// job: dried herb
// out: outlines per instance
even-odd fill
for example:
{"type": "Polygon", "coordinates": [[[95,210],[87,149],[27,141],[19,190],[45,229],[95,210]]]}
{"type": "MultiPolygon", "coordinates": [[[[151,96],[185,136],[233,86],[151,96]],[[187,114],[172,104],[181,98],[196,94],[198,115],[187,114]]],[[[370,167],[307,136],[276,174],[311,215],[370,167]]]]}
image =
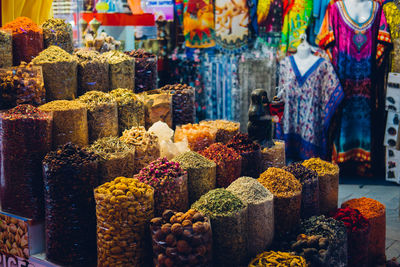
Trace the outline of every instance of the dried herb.
{"type": "Polygon", "coordinates": [[[145,93],[141,94],[141,96],[145,104],[145,125],[146,129],[150,128],[153,124],[159,121],[165,122],[172,129],[172,97],[169,93],[158,90],[152,90],[145,93]]]}
{"type": "Polygon", "coordinates": [[[41,220],[44,214],[43,207],[43,178],[41,166],[41,162],[46,153],[51,150],[51,137],[52,115],[45,112],[42,112],[30,105],[21,105],[0,114],[0,144],[1,160],[0,162],[2,181],[0,185],[0,195],[2,210],[11,213],[36,220],[41,220]]]}
{"type": "Polygon", "coordinates": [[[96,227],[95,204],[93,193],[94,188],[97,186],[98,170],[97,158],[94,154],[89,153],[70,143],[69,143],[47,154],[43,162],[45,195],[46,233],[46,256],[48,260],[62,265],[75,266],[92,266],[96,264],[96,227]]]}
{"type": "Polygon", "coordinates": [[[127,54],[135,59],[135,93],[141,93],[141,92],[153,90],[157,88],[157,59],[156,55],[147,52],[141,49],[134,50],[125,53],[127,54]]]}
{"type": "Polygon", "coordinates": [[[273,196],[266,188],[253,178],[249,177],[241,177],[232,183],[227,189],[242,201],[248,207],[247,242],[247,248],[249,255],[255,256],[271,245],[273,239],[274,227],[274,221],[273,196]]]}
{"type": "Polygon", "coordinates": [[[331,245],[331,240],[321,235],[313,235],[299,234],[295,242],[294,240],[291,245],[291,250],[295,252],[298,255],[305,258],[309,266],[325,266],[326,259],[329,259],[329,255],[327,255],[328,250],[331,245]]]}
{"type": "Polygon", "coordinates": [[[281,168],[285,166],[286,164],[285,148],[285,144],[284,141],[273,140],[275,145],[270,148],[266,147],[261,151],[262,162],[261,167],[262,172],[266,171],[268,168],[272,167],[281,168]]]}
{"type": "Polygon", "coordinates": [[[270,251],[268,252],[264,252],[260,254],[249,263],[249,267],[256,267],[279,266],[301,267],[305,267],[308,266],[304,258],[299,256],[294,255],[290,253],[284,252],[280,252],[270,251]]]}
{"type": "Polygon", "coordinates": [[[214,264],[217,266],[237,266],[245,263],[247,254],[247,237],[246,233],[247,229],[247,208],[244,203],[230,192],[221,188],[219,189],[215,189],[210,191],[193,204],[191,208],[201,212],[210,218],[211,220],[213,235],[213,242],[214,264]]]}
{"type": "Polygon", "coordinates": [[[147,239],[148,229],[148,223],[154,215],[154,189],[136,179],[119,177],[114,180],[106,183],[96,188],[94,192],[96,201],[97,233],[98,259],[98,266],[149,266],[150,262],[150,245],[147,239]]]}
{"type": "Polygon", "coordinates": [[[189,144],[189,148],[194,151],[200,151],[206,148],[215,142],[215,135],[216,133],[214,129],[207,126],[196,124],[185,124],[187,125],[178,126],[176,129],[174,139],[175,142],[179,142],[184,140],[186,138],[189,144]]]}
{"type": "Polygon", "coordinates": [[[41,26],[43,29],[44,44],[44,48],[47,48],[53,45],[58,46],[69,53],[73,53],[73,39],[72,26],[68,23],[66,23],[64,19],[54,18],[50,18],[44,22],[41,26]]]}
{"type": "Polygon", "coordinates": [[[13,50],[12,45],[12,34],[10,30],[0,30],[0,68],[7,68],[12,66],[13,64],[13,59],[12,55],[13,50]]]}
{"type": "Polygon", "coordinates": [[[216,187],[216,164],[212,161],[193,151],[188,151],[176,157],[171,161],[178,162],[183,169],[187,172],[188,176],[188,181],[189,203],[191,204],[196,201],[204,194],[216,187]]]}
{"type": "Polygon", "coordinates": [[[110,51],[101,55],[108,61],[110,69],[109,68],[110,84],[110,90],[121,88],[125,88],[130,90],[134,93],[135,85],[135,61],[130,57],[119,51],[110,51]]]}
{"type": "Polygon", "coordinates": [[[200,122],[200,125],[206,125],[213,128],[216,128],[217,132],[216,133],[216,142],[220,142],[226,144],[237,134],[239,133],[240,128],[240,124],[241,123],[224,120],[217,120],[213,121],[204,121],[200,122]]]}
{"type": "Polygon", "coordinates": [[[39,54],[39,55],[32,60],[32,64],[42,67],[43,74],[46,91],[46,97],[47,101],[60,100],[71,100],[77,98],[77,63],[76,58],[69,54],[58,46],[50,46],[39,54]]]}

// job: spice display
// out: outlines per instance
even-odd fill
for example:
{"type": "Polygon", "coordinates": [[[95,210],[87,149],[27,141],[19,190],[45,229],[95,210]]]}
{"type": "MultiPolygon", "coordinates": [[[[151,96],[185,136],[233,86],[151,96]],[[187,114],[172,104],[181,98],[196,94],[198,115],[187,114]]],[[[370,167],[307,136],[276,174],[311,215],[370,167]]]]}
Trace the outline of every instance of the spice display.
{"type": "Polygon", "coordinates": [[[239,133],[240,127],[240,123],[224,120],[215,120],[213,121],[202,121],[201,120],[200,125],[206,125],[210,127],[216,128],[216,142],[218,142],[226,144],[238,133],[239,133]]]}
{"type": "Polygon", "coordinates": [[[128,177],[132,177],[135,173],[135,166],[134,162],[135,156],[135,147],[130,146],[123,142],[117,137],[103,137],[103,138],[96,140],[87,150],[94,153],[98,156],[99,160],[99,184],[111,181],[117,177],[122,176],[128,177]]]}
{"type": "Polygon", "coordinates": [[[63,145],[69,142],[77,145],[81,147],[87,146],[89,144],[88,133],[87,114],[87,110],[86,105],[77,101],[57,100],[45,104],[39,107],[40,111],[51,112],[53,115],[52,138],[52,149],[56,149],[58,146],[63,145]]]}
{"type": "Polygon", "coordinates": [[[338,209],[332,217],[336,220],[343,222],[347,229],[348,249],[348,262],[349,266],[368,266],[368,250],[369,242],[370,226],[368,221],[358,210],[347,207],[343,209],[338,209]]]}
{"type": "Polygon", "coordinates": [[[212,234],[211,225],[209,219],[202,214],[192,209],[185,213],[181,212],[175,212],[171,210],[164,210],[162,217],[158,217],[151,220],[150,225],[150,229],[152,237],[153,251],[153,261],[155,265],[160,267],[173,266],[177,267],[186,266],[212,266],[212,234]]]}
{"type": "Polygon", "coordinates": [[[294,175],[282,169],[272,167],[260,175],[258,181],[274,195],[274,210],[275,230],[275,234],[281,237],[295,228],[300,221],[301,197],[302,186],[300,182],[296,179],[294,175]]]}
{"type": "Polygon", "coordinates": [[[229,148],[225,145],[221,143],[215,143],[200,152],[203,156],[215,162],[216,166],[216,176],[217,187],[227,187],[235,180],[240,177],[242,165],[242,158],[233,148],[229,148]]]}
{"type": "Polygon", "coordinates": [[[165,122],[172,129],[172,97],[170,93],[157,90],[153,90],[142,94],[141,95],[145,104],[145,126],[147,130],[150,127],[155,123],[159,121],[165,122]]]}
{"type": "Polygon", "coordinates": [[[43,161],[45,197],[45,203],[46,247],[46,258],[51,261],[62,265],[75,266],[92,266],[96,264],[96,227],[95,204],[93,193],[94,188],[97,186],[97,175],[98,169],[97,158],[94,154],[86,152],[75,145],[68,143],[47,154],[43,161]]]}
{"type": "Polygon", "coordinates": [[[195,89],[192,87],[185,84],[176,84],[172,85],[167,85],[159,89],[162,91],[168,91],[172,96],[172,116],[173,128],[177,127],[176,126],[195,122],[195,89]]]}
{"type": "Polygon", "coordinates": [[[51,130],[52,118],[51,114],[45,113],[30,105],[21,105],[0,114],[0,147],[1,159],[0,163],[1,173],[0,193],[1,205],[2,210],[8,212],[24,217],[36,220],[42,219],[44,214],[43,209],[43,178],[41,166],[42,159],[51,148],[51,130]]]}
{"type": "Polygon", "coordinates": [[[347,266],[347,231],[345,226],[343,223],[332,218],[327,218],[323,215],[321,216],[314,216],[301,222],[300,231],[300,236],[296,242],[291,245],[299,253],[304,256],[311,266],[328,266],[332,267],[339,266],[347,266]],[[316,240],[318,240],[318,246],[323,248],[319,250],[315,249],[317,245],[316,240]],[[322,239],[318,237],[322,235],[322,239]]]}
{"type": "Polygon", "coordinates": [[[174,141],[177,142],[187,139],[189,144],[189,148],[194,151],[200,151],[206,148],[215,142],[215,135],[216,133],[214,129],[204,125],[194,124],[185,124],[187,125],[178,126],[175,131],[174,141]]]}
{"type": "Polygon", "coordinates": [[[159,158],[151,163],[140,171],[138,175],[134,177],[151,186],[155,189],[154,197],[155,205],[155,215],[160,216],[166,209],[181,210],[187,210],[188,206],[188,181],[187,174],[181,167],[179,163],[170,161],[165,158],[159,158]]]}
{"type": "Polygon", "coordinates": [[[248,211],[247,218],[248,216],[247,233],[247,250],[249,255],[254,256],[262,252],[263,250],[271,245],[273,239],[274,227],[274,210],[273,195],[266,188],[253,178],[249,177],[241,177],[233,182],[227,189],[242,201],[247,207],[248,211]]]}
{"type": "Polygon", "coordinates": [[[203,213],[210,218],[212,227],[213,237],[213,257],[215,266],[240,266],[244,264],[246,260],[247,250],[247,241],[246,237],[247,225],[247,207],[240,199],[225,189],[219,188],[210,191],[204,195],[197,201],[193,204],[191,208],[203,213]]]}
{"type": "Polygon", "coordinates": [[[97,233],[98,261],[98,266],[118,266],[122,267],[133,266],[149,266],[150,262],[150,243],[147,238],[149,221],[154,217],[154,189],[136,179],[119,177],[114,180],[104,184],[95,189],[94,193],[96,201],[97,233]]]}
{"type": "Polygon", "coordinates": [[[46,101],[61,100],[71,100],[77,98],[77,62],[75,58],[64,50],[57,46],[50,46],[39,54],[39,55],[32,60],[32,64],[42,67],[43,76],[46,90],[46,101]]]}
{"type": "Polygon", "coordinates": [[[110,90],[121,88],[125,88],[130,90],[134,93],[135,85],[135,61],[130,57],[119,51],[113,50],[115,51],[110,51],[101,55],[108,61],[109,67],[109,72],[110,90]]]}
{"type": "Polygon", "coordinates": [[[268,168],[272,167],[281,168],[285,166],[286,164],[285,146],[285,142],[283,141],[277,140],[273,140],[274,144],[275,145],[270,148],[266,147],[262,149],[261,154],[262,159],[260,160],[262,161],[261,166],[261,170],[262,172],[267,170],[268,168]]]}
{"type": "Polygon", "coordinates": [[[319,184],[318,175],[316,172],[305,167],[300,163],[294,163],[282,169],[294,175],[297,180],[299,180],[302,185],[301,215],[301,218],[308,218],[312,216],[320,214],[319,201],[319,184]]]}
{"type": "Polygon", "coordinates": [[[0,251],[6,254],[16,256],[22,258],[28,259],[30,255],[29,247],[28,232],[28,223],[21,219],[12,217],[2,213],[0,213],[0,227],[1,231],[0,236],[0,251]]]}
{"type": "Polygon", "coordinates": [[[122,134],[124,130],[130,129],[133,127],[145,126],[145,113],[144,102],[138,96],[134,94],[132,90],[119,88],[114,90],[109,93],[114,98],[117,103],[118,107],[118,116],[119,130],[119,134],[122,134]]]}
{"type": "Polygon", "coordinates": [[[261,172],[261,147],[257,144],[251,140],[247,134],[239,133],[233,137],[231,141],[228,142],[227,146],[234,149],[238,153],[242,156],[242,165],[241,176],[247,176],[255,178],[258,178],[261,172]]]}
{"type": "Polygon", "coordinates": [[[280,252],[270,251],[268,252],[264,252],[260,254],[249,263],[248,267],[261,267],[274,266],[301,267],[305,267],[308,265],[303,257],[297,256],[287,252],[280,252]]]}
{"type": "Polygon", "coordinates": [[[324,161],[319,158],[311,158],[311,159],[304,161],[303,165],[309,169],[316,171],[318,173],[319,185],[319,192],[320,210],[321,214],[327,214],[336,210],[338,205],[338,198],[339,176],[339,168],[337,165],[324,161]]]}
{"type": "Polygon", "coordinates": [[[43,79],[41,67],[36,67],[31,64],[22,63],[21,65],[7,69],[0,69],[0,89],[1,93],[0,100],[0,109],[8,109],[21,104],[29,104],[37,106],[45,103],[45,98],[46,94],[43,79]]]}
{"type": "Polygon", "coordinates": [[[386,223],[386,209],[384,205],[374,199],[368,198],[363,197],[363,198],[349,200],[343,203],[341,207],[344,208],[350,207],[351,208],[356,209],[369,221],[370,225],[369,243],[368,250],[369,258],[368,260],[369,266],[373,266],[377,265],[384,264],[385,258],[386,223]]]}
{"type": "Polygon", "coordinates": [[[216,187],[216,164],[212,161],[204,157],[196,152],[188,151],[174,158],[172,161],[178,162],[183,169],[187,172],[188,178],[188,189],[189,203],[191,204],[198,200],[200,197],[216,187]]]}
{"type": "Polygon", "coordinates": [[[160,150],[158,142],[158,138],[153,134],[148,132],[142,127],[134,127],[129,130],[125,130],[120,138],[124,142],[135,147],[135,174],[139,172],[142,168],[146,167],[149,163],[159,158],[160,154],[160,150]]]}
{"type": "Polygon", "coordinates": [[[68,23],[66,23],[64,19],[54,18],[50,18],[44,22],[41,26],[43,30],[44,44],[44,49],[54,45],[59,47],[71,54],[73,51],[73,39],[72,26],[68,23]]]}
{"type": "Polygon", "coordinates": [[[43,30],[36,24],[30,19],[26,17],[19,17],[14,20],[4,25],[1,29],[12,30],[13,61],[13,65],[16,66],[20,65],[22,61],[29,63],[32,59],[38,55],[43,49],[43,30]]]}
{"type": "Polygon", "coordinates": [[[86,104],[88,112],[87,116],[88,118],[89,142],[91,143],[100,138],[110,136],[118,136],[118,110],[117,103],[110,94],[98,91],[90,91],[79,97],[79,101],[86,104]]]}
{"type": "Polygon", "coordinates": [[[77,57],[78,63],[78,95],[82,95],[89,91],[95,90],[100,91],[107,92],[110,90],[109,85],[109,65],[106,59],[103,57],[96,51],[85,49],[80,49],[73,54],[77,57]]]}
{"type": "Polygon", "coordinates": [[[152,54],[141,49],[136,50],[132,50],[131,52],[126,52],[127,54],[135,59],[135,93],[141,93],[141,92],[153,90],[157,88],[157,59],[156,55],[152,54]]]}
{"type": "MultiPolygon", "coordinates": [[[[107,34],[106,32],[102,31],[101,33],[95,32],[91,29],[87,30],[83,38],[85,48],[86,47],[92,49],[94,49],[99,52],[102,53],[110,51],[119,50],[123,48],[122,45],[121,41],[116,40],[115,38],[107,34]]],[[[100,22],[95,19],[93,19],[90,23],[90,27],[94,28],[93,27],[93,23],[91,22],[95,21],[96,26],[94,26],[98,28],[100,26],[100,22]]]]}
{"type": "Polygon", "coordinates": [[[12,54],[13,50],[12,43],[12,32],[9,30],[0,29],[0,68],[7,68],[12,66],[13,64],[13,59],[12,54]]]}

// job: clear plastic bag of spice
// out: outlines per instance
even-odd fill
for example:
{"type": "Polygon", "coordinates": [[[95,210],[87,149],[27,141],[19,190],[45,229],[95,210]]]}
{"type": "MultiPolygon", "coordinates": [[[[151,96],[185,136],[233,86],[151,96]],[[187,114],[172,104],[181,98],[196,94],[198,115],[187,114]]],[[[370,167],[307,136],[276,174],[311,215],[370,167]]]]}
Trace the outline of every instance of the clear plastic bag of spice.
{"type": "Polygon", "coordinates": [[[93,109],[88,111],[88,121],[89,137],[89,141],[92,142],[100,138],[110,136],[118,136],[118,111],[116,102],[108,103],[100,104],[93,109]]]}
{"type": "Polygon", "coordinates": [[[52,114],[39,111],[31,105],[20,105],[15,108],[0,114],[0,160],[1,174],[0,195],[2,210],[14,214],[24,217],[36,220],[42,220],[44,215],[43,204],[43,175],[41,167],[41,161],[46,154],[51,148],[52,114]]]}
{"type": "Polygon", "coordinates": [[[0,68],[5,68],[12,67],[13,65],[13,56],[12,51],[13,53],[12,40],[12,31],[3,29],[1,30],[0,31],[0,68]]]}
{"type": "Polygon", "coordinates": [[[261,151],[259,148],[258,150],[247,152],[241,153],[242,161],[241,176],[250,176],[248,177],[258,178],[261,172],[261,151]]]}
{"type": "Polygon", "coordinates": [[[153,197],[154,191],[151,187],[139,182],[135,179],[122,177],[118,177],[113,181],[105,184],[95,189],[97,228],[97,238],[98,266],[149,266],[150,260],[150,243],[147,237],[148,233],[148,223],[154,215],[154,201],[153,197]],[[115,187],[112,190],[110,186],[115,187]]]}
{"type": "Polygon", "coordinates": [[[135,87],[135,60],[127,55],[119,51],[115,51],[110,51],[103,54],[102,53],[102,57],[105,57],[109,64],[110,87],[110,91],[111,90],[119,88],[123,88],[128,89],[134,91],[135,87]]]}
{"type": "Polygon", "coordinates": [[[210,220],[201,213],[191,210],[185,213],[168,210],[163,213],[163,216],[152,219],[150,225],[150,230],[152,239],[153,255],[153,260],[154,266],[174,266],[178,267],[183,266],[212,266],[212,232],[210,220]]]}
{"type": "Polygon", "coordinates": [[[53,45],[58,46],[69,53],[73,53],[73,37],[72,26],[68,23],[66,23],[64,19],[51,18],[44,22],[41,26],[43,28],[44,46],[45,49],[53,45]]]}
{"type": "Polygon", "coordinates": [[[159,121],[165,122],[172,129],[172,97],[170,93],[159,90],[153,90],[145,93],[141,95],[145,105],[145,125],[147,130],[150,127],[155,123],[159,121]]]}
{"type": "Polygon", "coordinates": [[[281,140],[274,140],[275,145],[273,147],[269,148],[263,148],[261,152],[262,155],[261,172],[267,171],[266,170],[271,167],[281,168],[285,166],[286,165],[285,148],[285,142],[281,140]]]}
{"type": "Polygon", "coordinates": [[[157,57],[154,55],[143,58],[139,58],[135,57],[135,93],[141,93],[141,92],[153,90],[157,88],[157,78],[158,80],[157,71],[157,57]]]}
{"type": "Polygon", "coordinates": [[[216,134],[216,130],[210,127],[204,125],[194,124],[187,124],[176,127],[174,138],[174,142],[180,142],[186,138],[189,143],[189,148],[194,151],[200,151],[206,148],[215,142],[216,134]]]}
{"type": "Polygon", "coordinates": [[[220,142],[226,144],[238,133],[239,133],[240,127],[240,123],[231,121],[221,120],[215,120],[213,121],[202,121],[201,120],[200,125],[206,125],[217,129],[216,136],[216,142],[220,142]]]}

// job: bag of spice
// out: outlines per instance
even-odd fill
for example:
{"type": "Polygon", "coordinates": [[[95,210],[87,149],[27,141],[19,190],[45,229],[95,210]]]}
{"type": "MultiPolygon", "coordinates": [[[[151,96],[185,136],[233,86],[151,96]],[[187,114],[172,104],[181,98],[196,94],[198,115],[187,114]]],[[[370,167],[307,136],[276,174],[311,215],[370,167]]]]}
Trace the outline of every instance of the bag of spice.
{"type": "Polygon", "coordinates": [[[44,215],[43,206],[43,176],[41,166],[41,162],[43,158],[51,149],[51,137],[52,115],[48,113],[40,111],[36,108],[30,105],[21,105],[0,114],[0,163],[1,171],[0,195],[2,210],[4,211],[35,220],[42,220],[44,215]]]}
{"type": "Polygon", "coordinates": [[[158,90],[169,92],[172,96],[172,114],[173,130],[177,126],[195,122],[195,89],[192,87],[185,84],[176,84],[172,85],[166,85],[158,90]]]}
{"type": "Polygon", "coordinates": [[[153,90],[157,88],[157,56],[146,51],[142,49],[134,50],[125,53],[127,54],[135,59],[135,93],[141,93],[141,92],[153,90]]]}
{"type": "Polygon", "coordinates": [[[77,58],[78,62],[78,95],[82,95],[89,91],[95,90],[100,91],[106,92],[110,91],[109,76],[109,65],[106,59],[100,55],[101,54],[96,51],[83,48],[75,52],[74,54],[77,58]]]}
{"type": "Polygon", "coordinates": [[[282,169],[272,167],[260,175],[258,181],[274,195],[274,211],[275,229],[275,233],[278,238],[284,237],[287,233],[291,231],[299,224],[300,220],[301,199],[302,187],[300,182],[290,173],[282,169]]]}
{"type": "Polygon", "coordinates": [[[16,66],[20,65],[22,61],[28,63],[35,57],[43,50],[43,30],[36,24],[30,19],[26,17],[19,17],[14,20],[4,25],[1,29],[12,30],[13,60],[13,65],[16,66]]]}
{"type": "Polygon", "coordinates": [[[148,91],[140,95],[143,100],[145,105],[145,125],[146,129],[150,128],[153,124],[159,121],[165,122],[172,129],[172,97],[170,93],[157,90],[151,90],[153,91],[148,91]]]}
{"type": "Polygon", "coordinates": [[[67,52],[71,54],[73,51],[73,36],[72,27],[70,23],[66,23],[64,19],[54,18],[50,18],[44,22],[41,26],[43,30],[44,44],[45,49],[51,46],[58,46],[67,52]]]}
{"type": "Polygon", "coordinates": [[[109,70],[110,90],[121,88],[125,88],[130,90],[134,93],[135,85],[135,61],[129,56],[119,51],[113,50],[102,54],[102,58],[104,56],[109,65],[109,70]]]}
{"type": "Polygon", "coordinates": [[[98,156],[99,160],[99,184],[102,184],[111,181],[117,177],[121,176],[128,177],[132,177],[135,173],[135,166],[134,162],[135,156],[135,147],[127,144],[123,142],[117,137],[104,137],[97,140],[90,146],[86,150],[94,153],[98,156]]]}
{"type": "Polygon", "coordinates": [[[52,140],[52,149],[56,149],[58,146],[63,145],[69,142],[77,145],[81,147],[87,146],[89,144],[88,133],[87,114],[87,110],[86,105],[77,101],[57,100],[45,104],[39,107],[40,111],[51,112],[53,115],[52,140]]]}
{"type": "Polygon", "coordinates": [[[216,128],[216,142],[220,142],[221,143],[226,144],[238,133],[239,133],[240,128],[240,124],[241,123],[224,120],[215,120],[213,121],[202,121],[201,120],[200,125],[205,125],[214,128],[216,128]]]}
{"type": "Polygon", "coordinates": [[[23,62],[21,65],[7,69],[0,69],[0,109],[8,109],[21,104],[29,104],[37,106],[45,103],[46,92],[45,91],[41,67],[34,66],[31,64],[27,64],[23,62]]]}
{"type": "Polygon", "coordinates": [[[13,50],[12,43],[12,30],[0,29],[0,68],[8,68],[13,66],[13,62],[12,51],[13,50]]]}
{"type": "Polygon", "coordinates": [[[140,181],[152,186],[155,190],[154,196],[155,206],[155,215],[160,216],[166,209],[179,210],[188,210],[188,180],[187,173],[181,167],[179,163],[167,160],[166,158],[159,158],[142,169],[135,177],[140,181]]]}
{"type": "Polygon", "coordinates": [[[339,167],[335,164],[324,161],[319,158],[312,158],[301,163],[309,169],[316,171],[318,173],[319,185],[319,190],[320,194],[319,198],[320,204],[320,210],[321,214],[329,214],[329,212],[333,212],[337,209],[338,205],[338,199],[339,177],[339,167]]]}
{"type": "Polygon", "coordinates": [[[210,218],[212,226],[213,238],[213,249],[214,265],[230,267],[246,265],[247,255],[247,207],[240,199],[225,189],[219,188],[210,191],[204,195],[197,201],[193,204],[191,208],[200,212],[201,212],[210,218]]]}
{"type": "Polygon", "coordinates": [[[348,249],[348,262],[349,266],[368,266],[368,252],[369,242],[370,226],[369,222],[358,210],[348,207],[343,209],[338,209],[332,217],[336,220],[343,222],[347,229],[348,249]]]}
{"type": "Polygon", "coordinates": [[[114,98],[117,103],[118,107],[118,116],[119,130],[119,134],[122,134],[124,130],[130,129],[133,127],[145,126],[145,109],[143,100],[133,93],[133,91],[128,89],[123,89],[119,88],[114,90],[109,93],[114,98]]]}
{"type": "Polygon", "coordinates": [[[247,176],[255,178],[258,178],[261,172],[261,148],[258,144],[254,142],[249,138],[248,134],[238,133],[229,141],[227,145],[229,148],[233,148],[236,152],[240,154],[242,158],[242,163],[241,176],[247,176]]]}
{"type": "Polygon", "coordinates": [[[209,159],[215,162],[217,167],[216,171],[216,175],[217,187],[222,187],[226,188],[235,180],[240,177],[242,164],[242,158],[233,148],[229,148],[225,145],[221,143],[216,143],[211,145],[207,148],[199,153],[209,159]]]}
{"type": "Polygon", "coordinates": [[[125,130],[120,138],[124,142],[135,147],[135,174],[139,173],[140,170],[145,167],[151,162],[154,161],[160,157],[160,149],[157,136],[152,133],[146,131],[144,127],[132,127],[131,129],[125,130]]]}
{"type": "Polygon", "coordinates": [[[318,175],[316,172],[305,167],[300,163],[294,163],[282,169],[294,175],[297,180],[299,180],[302,185],[301,215],[301,218],[306,219],[312,216],[318,215],[320,214],[319,201],[319,184],[318,175]]]}
{"type": "Polygon", "coordinates": [[[254,256],[262,252],[271,245],[274,235],[274,210],[273,195],[261,184],[253,178],[249,177],[241,177],[233,182],[226,190],[231,192],[243,202],[247,207],[248,212],[247,237],[247,248],[249,255],[254,256]]]}
{"type": "Polygon", "coordinates": [[[193,151],[189,151],[175,157],[172,161],[174,162],[178,162],[183,169],[187,172],[188,178],[189,205],[198,200],[200,197],[216,187],[216,164],[212,161],[193,151]]]}
{"type": "Polygon", "coordinates": [[[174,142],[178,142],[182,141],[186,138],[189,144],[189,148],[193,151],[200,151],[206,148],[215,142],[216,131],[208,126],[196,124],[187,124],[176,127],[174,138],[174,142]]]}
{"type": "Polygon", "coordinates": [[[43,74],[46,92],[46,101],[61,100],[71,100],[77,98],[77,63],[76,58],[57,46],[50,46],[33,59],[32,63],[37,66],[41,66],[43,74]]]}
{"type": "Polygon", "coordinates": [[[164,211],[161,217],[153,218],[150,223],[150,229],[152,238],[153,252],[153,261],[156,266],[173,266],[177,267],[190,266],[212,266],[212,234],[211,225],[208,217],[197,211],[191,209],[185,213],[168,210],[164,211]]]}
{"type": "Polygon", "coordinates": [[[98,91],[90,91],[81,96],[80,96],[78,100],[86,105],[88,112],[88,119],[89,141],[91,143],[100,138],[110,136],[118,136],[118,110],[117,103],[110,94],[98,91]]]}
{"type": "Polygon", "coordinates": [[[261,164],[261,171],[263,172],[267,170],[268,168],[272,167],[281,168],[285,166],[286,165],[285,146],[285,142],[280,140],[273,140],[275,145],[270,148],[266,147],[261,150],[262,163],[261,164]]]}
{"type": "Polygon", "coordinates": [[[304,267],[308,266],[305,259],[302,257],[291,254],[293,253],[284,252],[276,251],[278,252],[272,251],[268,251],[270,252],[265,252],[261,253],[258,255],[253,259],[251,261],[248,266],[249,267],[256,267],[277,266],[281,266],[300,267],[304,267]]]}
{"type": "Polygon", "coordinates": [[[364,198],[352,199],[347,201],[342,204],[340,208],[345,208],[349,207],[357,210],[369,221],[370,225],[369,243],[368,250],[368,265],[371,266],[381,265],[385,263],[386,255],[385,256],[386,224],[386,210],[385,205],[373,199],[362,197],[364,198]]]}
{"type": "Polygon", "coordinates": [[[68,143],[47,154],[43,161],[44,179],[46,242],[46,257],[48,260],[61,265],[76,266],[94,266],[96,263],[96,226],[95,203],[93,191],[97,185],[98,173],[98,167],[97,158],[94,154],[86,152],[75,145],[68,143]]]}
{"type": "Polygon", "coordinates": [[[104,184],[95,189],[94,194],[96,201],[97,233],[98,262],[97,266],[101,267],[116,266],[150,266],[150,243],[147,236],[148,234],[149,221],[154,217],[154,189],[147,185],[132,178],[119,177],[114,180],[104,184]]]}

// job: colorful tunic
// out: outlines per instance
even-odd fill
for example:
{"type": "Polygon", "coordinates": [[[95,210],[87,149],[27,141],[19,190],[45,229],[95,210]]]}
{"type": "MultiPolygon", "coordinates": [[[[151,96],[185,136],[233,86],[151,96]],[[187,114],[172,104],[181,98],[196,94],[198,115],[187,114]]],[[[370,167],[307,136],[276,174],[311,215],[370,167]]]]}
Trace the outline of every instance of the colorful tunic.
{"type": "Polygon", "coordinates": [[[326,49],[329,53],[334,67],[338,75],[344,90],[345,97],[338,127],[339,131],[336,137],[333,154],[333,160],[338,163],[351,162],[357,162],[356,166],[358,174],[364,175],[371,166],[371,158],[372,114],[376,101],[376,87],[378,63],[384,53],[385,45],[391,42],[388,26],[381,6],[378,2],[374,2],[370,18],[363,24],[356,23],[349,15],[342,0],[330,5],[325,18],[320,33],[317,39],[320,47],[326,49]]]}
{"type": "Polygon", "coordinates": [[[276,47],[278,46],[280,41],[283,21],[283,0],[264,0],[262,1],[258,1],[257,20],[258,18],[258,29],[260,38],[263,43],[276,47]]]}
{"type": "Polygon", "coordinates": [[[314,19],[313,21],[312,28],[310,32],[310,43],[314,45],[315,43],[316,38],[319,32],[323,22],[327,8],[331,0],[317,0],[313,2],[313,13],[312,15],[314,19]]]}
{"type": "Polygon", "coordinates": [[[384,5],[384,10],[390,30],[391,36],[393,43],[392,59],[391,70],[393,72],[400,73],[400,12],[399,8],[396,4],[392,2],[393,3],[388,3],[384,5]]]}
{"type": "Polygon", "coordinates": [[[316,157],[327,158],[327,134],[332,116],[343,98],[343,91],[338,78],[331,63],[320,57],[305,74],[301,75],[293,56],[289,56],[282,60],[280,64],[279,75],[279,94],[285,103],[284,115],[281,122],[277,124],[277,138],[285,140],[287,157],[294,160],[301,160],[316,157]]]}

